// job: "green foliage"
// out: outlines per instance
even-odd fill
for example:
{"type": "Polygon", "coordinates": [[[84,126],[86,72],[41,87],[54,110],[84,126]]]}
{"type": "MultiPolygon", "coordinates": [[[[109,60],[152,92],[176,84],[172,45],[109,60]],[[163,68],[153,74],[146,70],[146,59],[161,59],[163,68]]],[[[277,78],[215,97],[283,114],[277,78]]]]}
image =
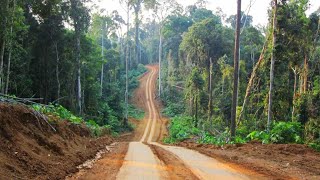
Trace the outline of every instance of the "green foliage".
{"type": "Polygon", "coordinates": [[[183,117],[176,117],[172,118],[172,119],[169,126],[169,137],[164,140],[165,143],[174,143],[180,141],[187,140],[185,139],[190,139],[196,136],[200,133],[200,130],[198,129],[193,126],[193,118],[185,116],[181,116],[183,117]]]}
{"type": "Polygon", "coordinates": [[[182,103],[177,103],[171,102],[173,103],[167,103],[167,106],[163,109],[162,113],[167,116],[170,117],[174,117],[182,114],[183,112],[184,114],[184,109],[185,105],[182,103]]]}
{"type": "Polygon", "coordinates": [[[135,107],[134,105],[130,104],[128,106],[128,116],[133,118],[137,120],[142,120],[144,118],[145,114],[146,113],[142,110],[135,107]]]}
{"type": "Polygon", "coordinates": [[[128,73],[129,85],[129,94],[131,97],[133,90],[137,88],[139,84],[139,77],[144,74],[144,73],[148,71],[147,70],[145,66],[141,64],[139,64],[137,68],[129,71],[128,73]]]}
{"type": "Polygon", "coordinates": [[[317,142],[311,143],[308,144],[309,148],[310,147],[314,149],[315,149],[315,150],[320,152],[320,141],[317,142]]]}
{"type": "Polygon", "coordinates": [[[302,131],[301,124],[297,122],[276,122],[274,126],[270,132],[270,138],[271,142],[276,143],[302,143],[302,131]]]}
{"type": "Polygon", "coordinates": [[[273,127],[269,133],[265,131],[254,131],[247,135],[247,139],[252,140],[258,140],[265,144],[266,143],[301,143],[303,142],[302,135],[302,131],[301,124],[297,122],[276,122],[273,127]]]}
{"type": "Polygon", "coordinates": [[[35,110],[41,113],[48,115],[52,115],[60,120],[66,120],[74,124],[82,124],[84,123],[90,130],[93,136],[99,137],[107,134],[111,134],[114,124],[110,125],[99,126],[96,121],[92,120],[90,120],[84,121],[84,119],[73,114],[68,110],[62,106],[60,105],[55,105],[51,104],[46,106],[37,104],[30,106],[35,110]]]}
{"type": "Polygon", "coordinates": [[[89,120],[86,122],[86,126],[91,130],[92,135],[98,137],[108,134],[110,134],[111,130],[111,126],[107,125],[103,126],[99,126],[94,120],[89,120]]]}
{"type": "Polygon", "coordinates": [[[80,124],[84,122],[84,120],[80,117],[75,116],[75,115],[65,108],[63,106],[59,105],[54,105],[52,104],[45,106],[37,104],[34,104],[33,106],[32,104],[32,108],[37,111],[44,114],[50,114],[56,116],[57,118],[70,121],[72,123],[76,124],[80,124]]]}
{"type": "Polygon", "coordinates": [[[248,134],[246,138],[250,140],[251,141],[256,140],[260,141],[264,144],[266,144],[270,143],[270,135],[265,131],[255,131],[251,132],[250,134],[248,134]]]}

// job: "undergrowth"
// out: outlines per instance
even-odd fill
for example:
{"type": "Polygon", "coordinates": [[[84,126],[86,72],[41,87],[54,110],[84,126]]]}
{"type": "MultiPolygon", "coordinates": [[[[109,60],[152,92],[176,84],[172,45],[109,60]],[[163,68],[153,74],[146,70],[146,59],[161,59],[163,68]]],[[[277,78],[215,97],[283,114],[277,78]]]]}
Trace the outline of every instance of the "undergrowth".
{"type": "Polygon", "coordinates": [[[35,105],[30,106],[35,110],[43,114],[48,115],[49,119],[49,123],[53,121],[53,119],[49,117],[54,117],[54,119],[65,120],[66,120],[74,124],[85,124],[91,132],[93,137],[94,136],[99,137],[108,134],[114,134],[112,130],[110,125],[99,126],[94,120],[87,119],[89,120],[85,120],[81,117],[75,115],[71,112],[62,106],[60,105],[55,105],[51,104],[46,106],[38,104],[33,104],[35,105]]]}
{"type": "Polygon", "coordinates": [[[264,144],[284,144],[289,143],[301,144],[305,143],[314,149],[320,151],[320,142],[315,142],[309,143],[304,141],[303,135],[303,131],[301,123],[297,122],[275,122],[272,126],[270,132],[264,131],[255,131],[249,132],[247,129],[239,127],[237,131],[237,136],[232,140],[229,135],[230,134],[229,129],[226,129],[222,132],[211,133],[207,132],[195,127],[194,126],[193,118],[186,116],[181,116],[172,118],[169,127],[169,136],[164,139],[164,143],[171,144],[187,140],[190,140],[194,142],[206,144],[212,144],[220,146],[227,144],[231,144],[246,143],[252,141],[259,141],[264,144]]]}
{"type": "Polygon", "coordinates": [[[134,105],[130,104],[128,106],[128,116],[133,118],[137,120],[142,120],[144,117],[145,116],[145,112],[141,109],[135,107],[134,105]]]}

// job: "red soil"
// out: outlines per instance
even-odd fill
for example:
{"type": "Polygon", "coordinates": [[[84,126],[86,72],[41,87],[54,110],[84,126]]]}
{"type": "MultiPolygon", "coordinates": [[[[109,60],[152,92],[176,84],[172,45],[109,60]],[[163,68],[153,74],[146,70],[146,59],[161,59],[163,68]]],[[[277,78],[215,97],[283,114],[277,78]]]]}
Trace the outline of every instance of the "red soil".
{"type": "Polygon", "coordinates": [[[84,125],[78,125],[72,124],[66,121],[56,120],[50,122],[56,130],[56,132],[40,117],[36,117],[31,110],[24,106],[5,104],[1,103],[0,108],[0,179],[62,179],[69,174],[78,171],[77,166],[81,164],[88,159],[93,158],[99,150],[105,148],[106,145],[111,143],[113,139],[109,137],[105,137],[96,139],[91,137],[90,132],[84,125]]]}

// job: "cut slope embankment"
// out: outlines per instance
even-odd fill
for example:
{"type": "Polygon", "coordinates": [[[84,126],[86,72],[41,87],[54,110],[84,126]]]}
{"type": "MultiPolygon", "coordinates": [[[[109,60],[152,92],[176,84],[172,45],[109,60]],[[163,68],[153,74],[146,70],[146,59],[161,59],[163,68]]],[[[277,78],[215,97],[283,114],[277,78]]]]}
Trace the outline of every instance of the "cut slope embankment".
{"type": "Polygon", "coordinates": [[[113,139],[109,137],[95,138],[92,137],[89,129],[83,125],[79,125],[73,124],[67,121],[57,120],[50,121],[51,127],[41,116],[37,116],[33,110],[21,105],[15,105],[0,103],[0,179],[62,179],[69,174],[77,171],[77,166],[81,164],[85,161],[94,157],[97,152],[113,142],[113,139]]]}

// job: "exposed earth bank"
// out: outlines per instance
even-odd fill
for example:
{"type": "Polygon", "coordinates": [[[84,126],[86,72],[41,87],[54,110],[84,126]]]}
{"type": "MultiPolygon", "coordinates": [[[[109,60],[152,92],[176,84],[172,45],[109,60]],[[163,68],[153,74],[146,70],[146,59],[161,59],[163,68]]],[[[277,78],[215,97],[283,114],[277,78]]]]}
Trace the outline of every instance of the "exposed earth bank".
{"type": "Polygon", "coordinates": [[[77,166],[89,159],[93,158],[99,150],[104,149],[109,144],[113,142],[112,138],[106,136],[98,139],[92,138],[89,129],[82,125],[78,125],[72,124],[66,121],[54,120],[51,122],[52,128],[41,115],[30,109],[21,105],[13,105],[0,103],[0,175],[0,179],[63,179],[66,175],[78,171],[77,166]]]}

